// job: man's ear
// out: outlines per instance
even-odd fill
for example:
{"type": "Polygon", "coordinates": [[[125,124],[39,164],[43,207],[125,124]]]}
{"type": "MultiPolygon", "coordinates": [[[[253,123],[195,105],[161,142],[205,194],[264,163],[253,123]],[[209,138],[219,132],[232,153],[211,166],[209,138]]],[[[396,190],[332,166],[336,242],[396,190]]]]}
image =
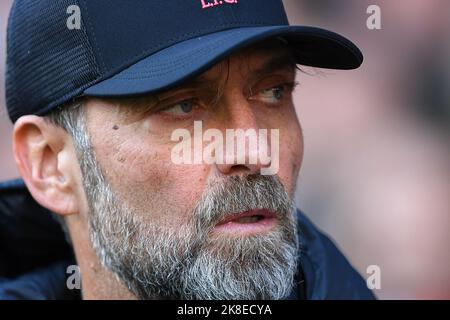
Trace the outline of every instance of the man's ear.
{"type": "Polygon", "coordinates": [[[76,171],[77,161],[72,141],[69,134],[63,129],[46,121],[42,117],[31,115],[27,115],[18,119],[14,126],[13,139],[13,147],[15,160],[25,184],[35,200],[44,207],[60,215],[65,216],[79,212],[78,203],[76,193],[76,171]]]}

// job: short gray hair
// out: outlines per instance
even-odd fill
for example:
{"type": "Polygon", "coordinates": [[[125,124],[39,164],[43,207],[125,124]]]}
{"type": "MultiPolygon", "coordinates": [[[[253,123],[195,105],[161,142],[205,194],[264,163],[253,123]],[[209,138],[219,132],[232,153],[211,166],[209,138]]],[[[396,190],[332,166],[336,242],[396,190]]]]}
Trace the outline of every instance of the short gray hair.
{"type": "Polygon", "coordinates": [[[69,102],[63,105],[59,106],[51,111],[43,117],[46,122],[50,123],[59,127],[63,129],[67,132],[73,137],[78,133],[78,127],[79,121],[83,120],[83,99],[78,99],[69,102]]]}

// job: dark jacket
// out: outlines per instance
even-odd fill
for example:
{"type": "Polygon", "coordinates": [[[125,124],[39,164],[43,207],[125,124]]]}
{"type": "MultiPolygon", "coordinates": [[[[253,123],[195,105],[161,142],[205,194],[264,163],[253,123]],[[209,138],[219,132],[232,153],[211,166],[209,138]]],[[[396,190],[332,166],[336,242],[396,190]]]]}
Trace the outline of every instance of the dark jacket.
{"type": "MultiPolygon", "coordinates": [[[[67,277],[66,270],[67,266],[75,264],[72,248],[65,240],[64,234],[59,224],[51,217],[51,213],[46,209],[42,207],[31,197],[22,180],[13,180],[0,184],[0,299],[77,299],[81,297],[80,290],[68,290],[66,284],[67,277]]],[[[298,275],[296,281],[297,285],[288,299],[374,299],[372,292],[368,289],[364,280],[354,269],[336,247],[330,239],[323,234],[306,218],[304,214],[298,211],[299,234],[301,245],[301,251],[298,275]]]]}

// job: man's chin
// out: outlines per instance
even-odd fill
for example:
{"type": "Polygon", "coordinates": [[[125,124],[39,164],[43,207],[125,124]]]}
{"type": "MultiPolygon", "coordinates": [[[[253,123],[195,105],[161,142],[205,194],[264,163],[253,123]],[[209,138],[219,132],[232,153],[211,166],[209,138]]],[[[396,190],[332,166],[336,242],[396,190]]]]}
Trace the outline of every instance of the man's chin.
{"type": "Polygon", "coordinates": [[[199,252],[195,259],[184,274],[184,285],[190,289],[192,295],[183,297],[189,299],[280,299],[286,296],[292,288],[293,280],[297,266],[297,251],[296,244],[287,242],[280,231],[276,230],[256,235],[242,237],[221,234],[221,236],[208,244],[208,247],[199,252]]]}

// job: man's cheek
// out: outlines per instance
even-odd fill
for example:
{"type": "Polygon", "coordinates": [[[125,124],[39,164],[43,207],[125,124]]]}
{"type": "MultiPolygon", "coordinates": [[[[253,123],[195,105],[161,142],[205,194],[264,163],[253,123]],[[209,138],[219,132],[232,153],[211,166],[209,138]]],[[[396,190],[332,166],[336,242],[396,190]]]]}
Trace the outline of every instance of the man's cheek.
{"type": "Polygon", "coordinates": [[[303,153],[303,149],[302,142],[300,137],[292,135],[293,136],[287,136],[281,139],[280,140],[280,154],[279,152],[280,167],[278,175],[281,181],[285,187],[289,194],[293,194],[295,186],[296,181],[298,176],[302,161],[303,153]]]}
{"type": "Polygon", "coordinates": [[[201,166],[195,165],[177,165],[172,163],[169,151],[165,148],[158,148],[153,147],[152,151],[134,152],[130,149],[122,149],[110,158],[108,181],[116,192],[119,200],[139,212],[144,212],[149,217],[158,219],[160,223],[166,223],[172,224],[185,222],[201,195],[206,178],[207,170],[201,166]]]}
{"type": "Polygon", "coordinates": [[[301,138],[296,138],[298,139],[292,140],[292,146],[289,147],[288,150],[290,152],[291,160],[292,175],[293,175],[295,179],[299,173],[301,166],[303,158],[303,142],[301,138]]]}

